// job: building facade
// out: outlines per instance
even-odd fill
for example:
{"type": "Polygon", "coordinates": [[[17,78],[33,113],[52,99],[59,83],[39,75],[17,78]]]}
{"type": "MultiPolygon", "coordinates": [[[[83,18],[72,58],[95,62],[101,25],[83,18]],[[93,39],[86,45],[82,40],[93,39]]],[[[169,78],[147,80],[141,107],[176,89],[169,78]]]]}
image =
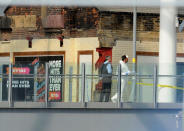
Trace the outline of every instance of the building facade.
{"type": "MultiPolygon", "coordinates": [[[[36,74],[44,74],[45,65],[41,63],[49,62],[51,68],[53,63],[58,63],[60,70],[59,74],[63,73],[66,74],[72,73],[73,74],[82,74],[82,63],[86,63],[88,72],[90,74],[98,74],[97,67],[95,65],[101,65],[97,62],[103,62],[105,55],[109,54],[112,55],[112,63],[113,61],[114,71],[120,59],[123,54],[128,54],[130,62],[131,63],[133,51],[133,46],[132,42],[133,36],[133,13],[130,11],[108,11],[98,8],[93,7],[89,8],[70,7],[19,7],[13,6],[5,8],[5,16],[1,17],[1,31],[0,58],[2,62],[6,64],[10,63],[17,64],[30,64],[40,63],[36,74]]],[[[143,11],[137,12],[137,47],[136,45],[137,63],[142,66],[145,62],[146,64],[143,72],[137,65],[137,71],[143,74],[145,73],[150,73],[149,63],[157,63],[157,58],[159,50],[159,41],[160,17],[157,12],[148,13],[143,11]],[[147,62],[143,61],[147,57],[147,62]],[[156,58],[150,60],[152,57],[156,58]]],[[[80,80],[76,79],[72,79],[72,85],[71,87],[69,79],[65,79],[62,83],[52,82],[50,88],[50,100],[57,100],[66,102],[71,101],[75,102],[80,101],[81,97],[80,80]]],[[[177,33],[177,55],[178,63],[183,63],[184,50],[183,45],[183,31],[177,33]]],[[[88,80],[88,95],[87,99],[90,101],[95,101],[99,94],[99,92],[95,90],[95,85],[98,80],[88,80]]],[[[37,85],[42,85],[39,89],[35,89],[31,94],[35,94],[40,97],[35,97],[32,99],[39,101],[43,101],[44,97],[44,93],[42,92],[46,87],[41,83],[42,81],[38,79],[37,85]]],[[[146,95],[146,92],[151,91],[146,89],[141,95],[144,98],[139,98],[147,102],[151,101],[152,98],[146,95]]],[[[184,18],[182,14],[178,14],[180,23],[184,18]]]]}

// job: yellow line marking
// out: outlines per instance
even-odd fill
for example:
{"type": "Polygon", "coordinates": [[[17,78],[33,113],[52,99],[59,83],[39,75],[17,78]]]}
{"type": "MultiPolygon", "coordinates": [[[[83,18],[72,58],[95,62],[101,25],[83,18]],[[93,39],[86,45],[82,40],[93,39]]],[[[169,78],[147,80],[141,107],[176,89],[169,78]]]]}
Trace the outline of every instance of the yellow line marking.
{"type": "MultiPolygon", "coordinates": [[[[161,87],[165,88],[163,87],[171,88],[179,90],[184,90],[184,88],[175,86],[167,85],[163,85],[159,84],[156,86],[161,87]]],[[[149,83],[135,83],[139,85],[149,86],[153,86],[153,84],[149,83]]],[[[133,82],[128,82],[128,84],[131,84],[133,82]]]]}

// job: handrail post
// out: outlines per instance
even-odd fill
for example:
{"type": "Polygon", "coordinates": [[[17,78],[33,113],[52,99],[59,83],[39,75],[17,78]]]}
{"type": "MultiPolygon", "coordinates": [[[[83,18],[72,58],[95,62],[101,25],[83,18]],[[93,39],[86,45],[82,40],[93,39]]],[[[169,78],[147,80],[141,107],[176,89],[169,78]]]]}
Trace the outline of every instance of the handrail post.
{"type": "Polygon", "coordinates": [[[12,106],[13,108],[13,101],[12,94],[13,96],[12,91],[12,65],[10,62],[9,67],[9,82],[8,95],[8,101],[10,109],[12,106]]]}
{"type": "Polygon", "coordinates": [[[84,63],[82,63],[82,82],[81,80],[82,84],[81,83],[82,87],[81,98],[81,101],[84,107],[86,107],[85,100],[85,91],[86,77],[86,69],[84,68],[86,68],[84,63]]]}
{"type": "MultiPolygon", "coordinates": [[[[132,102],[134,102],[135,103],[137,101],[137,90],[136,87],[138,86],[136,85],[137,75],[134,71],[132,75],[132,90],[131,91],[130,97],[132,99],[132,102]]],[[[129,79],[127,78],[128,76],[126,76],[127,79],[129,79]]],[[[130,101],[131,101],[131,100],[130,101]]]]}
{"type": "Polygon", "coordinates": [[[49,69],[49,65],[46,61],[45,65],[46,69],[45,67],[45,106],[47,109],[48,105],[48,83],[49,85],[48,80],[48,76],[49,72],[48,74],[49,69]]]}
{"type": "Polygon", "coordinates": [[[154,68],[153,81],[153,89],[154,87],[153,92],[154,103],[152,104],[154,104],[154,108],[157,108],[157,66],[158,65],[154,64],[154,68]]]}
{"type": "Polygon", "coordinates": [[[118,107],[121,108],[121,65],[119,63],[118,70],[118,92],[117,97],[118,103],[118,107]]]}

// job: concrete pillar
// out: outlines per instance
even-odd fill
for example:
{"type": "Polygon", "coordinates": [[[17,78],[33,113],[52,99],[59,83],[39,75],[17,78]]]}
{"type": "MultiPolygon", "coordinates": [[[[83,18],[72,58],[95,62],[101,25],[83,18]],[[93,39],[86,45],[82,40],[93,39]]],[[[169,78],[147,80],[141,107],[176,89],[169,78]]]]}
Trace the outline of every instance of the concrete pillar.
{"type": "MultiPolygon", "coordinates": [[[[160,8],[160,35],[159,54],[159,75],[175,75],[176,73],[176,7],[175,7],[172,5],[168,5],[162,4],[160,8]]],[[[175,102],[176,98],[176,90],[171,88],[165,87],[160,87],[159,85],[158,90],[158,102],[163,103],[170,103],[175,102]]],[[[159,83],[157,84],[164,85],[175,86],[176,82],[176,79],[171,77],[159,77],[159,83]]],[[[173,2],[176,0],[161,0],[161,2],[173,2]]]]}

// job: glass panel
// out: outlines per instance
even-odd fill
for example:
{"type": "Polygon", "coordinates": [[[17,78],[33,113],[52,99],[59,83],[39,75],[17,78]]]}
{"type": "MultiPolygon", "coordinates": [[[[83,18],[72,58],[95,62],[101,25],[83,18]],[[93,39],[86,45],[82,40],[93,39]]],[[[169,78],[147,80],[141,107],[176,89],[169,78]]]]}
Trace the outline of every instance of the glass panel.
{"type": "Polygon", "coordinates": [[[78,63],[67,63],[69,62],[65,63],[65,70],[63,70],[65,77],[61,78],[63,79],[63,84],[62,88],[63,94],[63,98],[62,102],[81,102],[82,89],[82,85],[81,83],[82,79],[81,78],[81,74],[78,69],[80,67],[76,64],[78,63]]]}
{"type": "Polygon", "coordinates": [[[162,75],[164,76],[159,76],[158,79],[158,93],[157,91],[158,98],[158,102],[161,103],[182,103],[183,101],[183,89],[184,91],[183,82],[183,76],[179,76],[178,74],[178,76],[174,75],[167,76],[166,74],[166,76],[162,75]],[[166,94],[167,92],[167,96],[166,94]],[[165,83],[166,82],[168,83],[165,83]]]}
{"type": "Polygon", "coordinates": [[[158,76],[158,86],[157,84],[158,89],[157,96],[158,96],[157,101],[160,103],[175,103],[179,102],[179,98],[181,101],[181,92],[178,90],[182,83],[181,79],[180,78],[182,78],[181,75],[180,76],[176,74],[180,74],[184,71],[180,70],[178,70],[177,64],[175,64],[161,63],[160,65],[159,63],[158,76]],[[181,73],[177,73],[177,72],[181,72],[181,73]]]}
{"type": "Polygon", "coordinates": [[[74,86],[73,91],[75,92],[73,96],[75,97],[75,101],[78,102],[82,102],[82,96],[83,98],[82,94],[83,90],[82,92],[82,77],[81,76],[79,77],[73,79],[74,84],[73,82],[73,88],[74,86]]]}
{"type": "MultiPolygon", "coordinates": [[[[86,101],[91,102],[111,102],[111,98],[116,94],[117,90],[117,76],[113,76],[108,82],[102,82],[102,76],[100,74],[100,69],[97,70],[95,70],[93,75],[92,77],[90,73],[87,73],[86,84],[86,92],[85,97],[86,101]],[[103,85],[103,89],[102,87],[103,85]]],[[[113,73],[117,71],[112,70],[113,72],[113,73]]],[[[114,67],[117,67],[115,64],[114,67]]]]}
{"type": "Polygon", "coordinates": [[[3,78],[3,74],[2,69],[3,65],[0,65],[0,101],[2,101],[2,86],[3,88],[2,84],[3,78]]]}
{"type": "Polygon", "coordinates": [[[183,99],[184,95],[183,97],[184,85],[184,77],[182,76],[178,76],[176,80],[176,102],[179,103],[183,103],[183,99]]]}
{"type": "Polygon", "coordinates": [[[111,97],[110,101],[115,102],[117,102],[117,99],[116,100],[113,98],[117,98],[117,97],[118,89],[118,77],[115,73],[112,78],[112,82],[111,93],[111,97]]]}
{"type": "Polygon", "coordinates": [[[93,84],[91,92],[92,96],[91,100],[89,99],[86,101],[91,102],[100,102],[100,96],[102,87],[102,83],[101,78],[97,75],[98,76],[91,77],[87,77],[87,79],[92,79],[92,83],[93,81],[92,85],[93,84]]]}
{"type": "Polygon", "coordinates": [[[35,73],[34,78],[34,94],[33,92],[34,96],[34,101],[37,102],[45,102],[45,97],[46,89],[45,91],[46,87],[46,82],[45,77],[46,79],[45,75],[46,69],[45,69],[46,67],[45,62],[41,62],[39,63],[34,65],[34,75],[35,73]]]}
{"type": "Polygon", "coordinates": [[[136,96],[136,101],[142,103],[153,103],[154,99],[154,83],[153,85],[154,81],[153,79],[154,69],[154,63],[149,62],[151,61],[155,61],[156,58],[154,57],[150,59],[146,57],[140,57],[141,60],[142,58],[142,62],[137,64],[137,74],[136,87],[136,91],[135,89],[136,93],[135,92],[136,96]],[[147,63],[143,63],[144,58],[145,59],[148,59],[147,63]]]}
{"type": "Polygon", "coordinates": [[[94,95],[93,90],[94,90],[93,85],[93,79],[92,78],[94,77],[90,76],[88,76],[86,77],[85,90],[85,101],[89,102],[92,101],[93,101],[93,93],[94,95]]]}
{"type": "Polygon", "coordinates": [[[81,102],[81,87],[78,86],[79,82],[80,80],[81,82],[81,78],[79,78],[75,75],[73,73],[73,76],[65,76],[65,78],[63,78],[65,83],[64,84],[63,88],[64,94],[64,102],[81,102]]]}
{"type": "Polygon", "coordinates": [[[101,78],[97,75],[93,76],[94,77],[90,76],[87,76],[86,81],[87,82],[92,81],[91,84],[92,84],[92,88],[89,88],[86,84],[86,88],[85,99],[87,102],[111,102],[112,100],[111,101],[112,96],[114,96],[117,92],[117,77],[115,76],[113,76],[110,83],[103,83],[101,78]]]}
{"type": "MultiPolygon", "coordinates": [[[[21,63],[13,65],[13,70],[12,68],[13,73],[12,82],[12,95],[13,101],[44,101],[45,95],[45,76],[40,76],[43,75],[44,75],[45,69],[44,67],[38,69],[41,71],[42,69],[42,74],[34,74],[36,73],[35,70],[39,70],[37,69],[39,68],[32,65],[25,63],[21,63]]],[[[9,66],[5,67],[8,68],[8,67],[9,66]]]]}
{"type": "Polygon", "coordinates": [[[136,87],[133,87],[133,82],[132,78],[134,77],[128,76],[120,76],[122,77],[121,80],[121,102],[130,102],[130,101],[134,102],[134,96],[135,98],[134,91],[133,89],[136,87]]]}
{"type": "Polygon", "coordinates": [[[136,98],[135,102],[142,103],[153,103],[154,99],[154,93],[153,95],[154,91],[153,78],[146,77],[148,76],[142,78],[140,75],[140,78],[137,78],[136,85],[136,89],[134,91],[136,98]]]}
{"type": "Polygon", "coordinates": [[[9,84],[8,86],[9,77],[8,74],[9,76],[8,72],[10,72],[6,70],[10,69],[7,67],[10,65],[0,65],[0,101],[8,101],[8,90],[9,84]]]}
{"type": "Polygon", "coordinates": [[[18,73],[20,74],[15,74],[13,79],[22,79],[18,81],[22,83],[25,82],[29,82],[26,80],[31,79],[33,80],[29,81],[30,87],[31,89],[29,90],[28,88],[22,89],[24,93],[20,93],[25,96],[24,97],[19,94],[15,93],[17,92],[13,90],[13,93],[16,98],[15,97],[15,101],[30,101],[41,102],[45,102],[46,84],[46,64],[47,62],[49,67],[48,74],[48,86],[47,84],[48,92],[48,101],[52,101],[54,102],[59,101],[63,101],[63,91],[62,93],[63,79],[62,81],[61,76],[63,73],[64,65],[63,67],[63,58],[62,54],[61,56],[27,56],[29,57],[24,56],[20,57],[16,57],[15,60],[16,65],[14,65],[16,70],[16,68],[24,69],[24,67],[29,68],[30,73],[28,74],[24,74],[18,73]],[[20,77],[21,78],[16,78],[16,77],[20,77]],[[30,77],[32,78],[27,78],[30,77]]]}

